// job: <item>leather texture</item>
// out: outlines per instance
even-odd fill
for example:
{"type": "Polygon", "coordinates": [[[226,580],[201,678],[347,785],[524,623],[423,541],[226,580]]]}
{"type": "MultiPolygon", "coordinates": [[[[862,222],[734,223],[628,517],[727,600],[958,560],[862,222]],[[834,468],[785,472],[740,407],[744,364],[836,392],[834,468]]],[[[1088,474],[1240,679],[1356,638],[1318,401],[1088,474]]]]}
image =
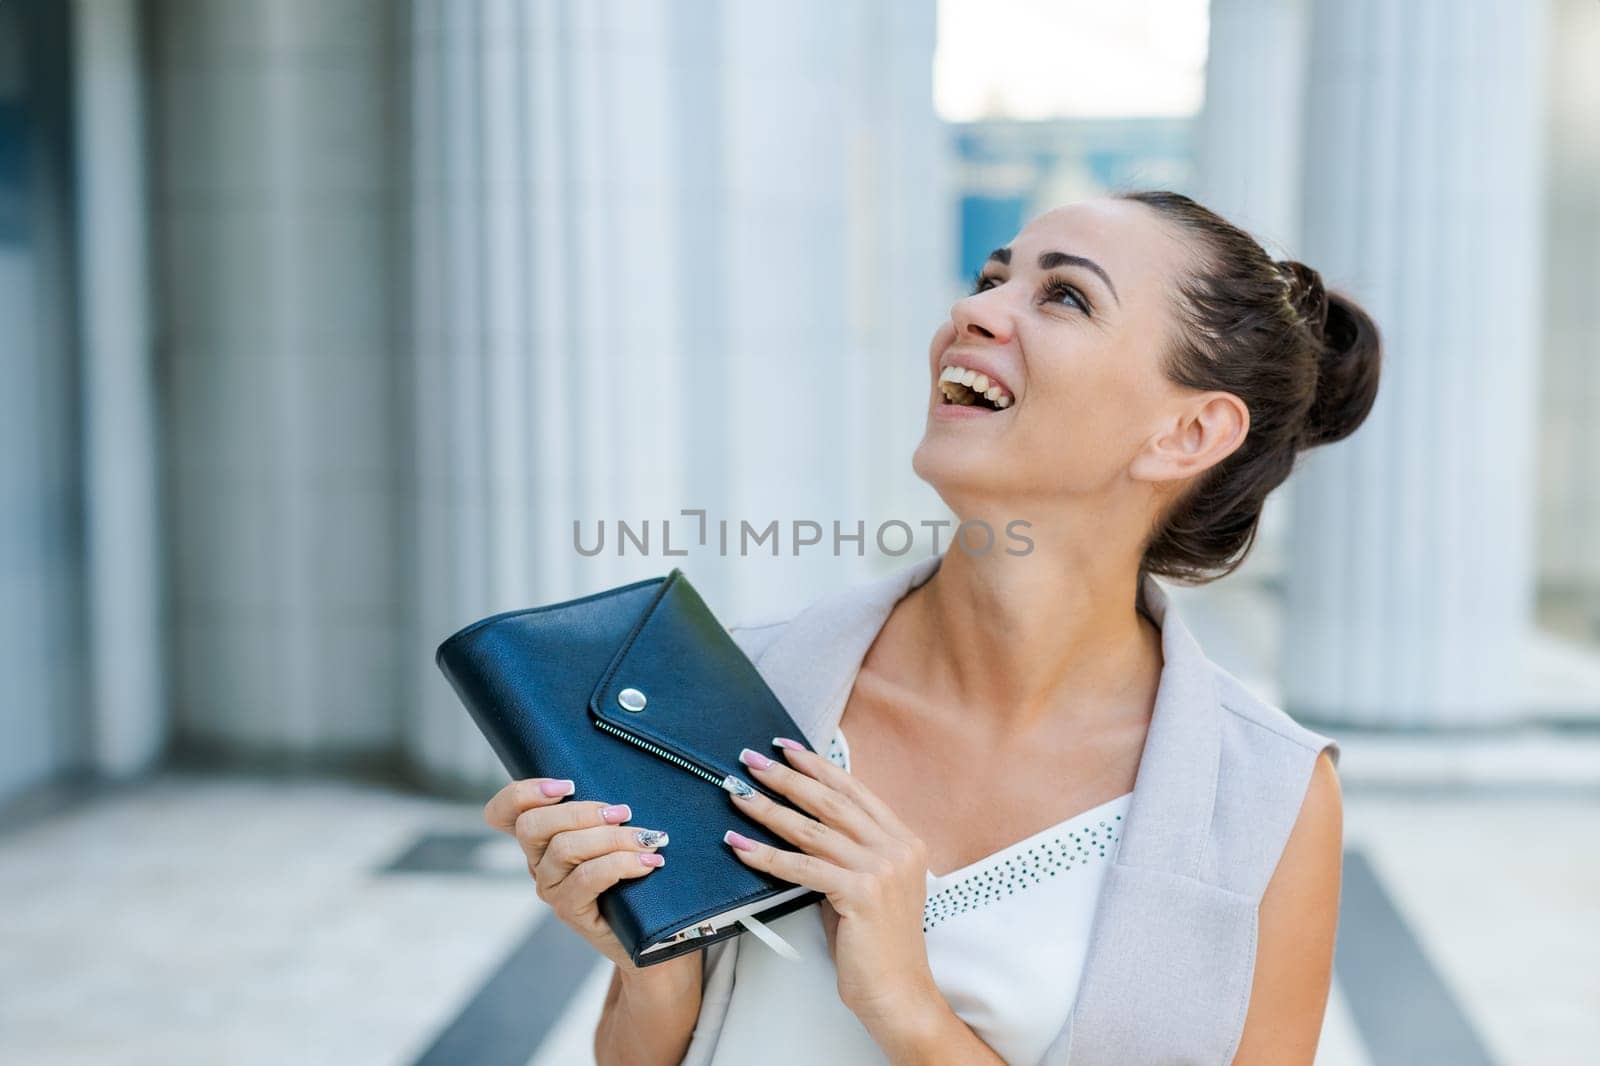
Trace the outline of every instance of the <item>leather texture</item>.
{"type": "MultiPolygon", "coordinates": [[[[668,574],[560,603],[498,614],[467,625],[440,644],[434,660],[513,779],[552,777],[574,780],[572,799],[630,804],[631,826],[668,830],[667,864],[643,877],[623,880],[601,893],[597,906],[636,965],[651,965],[741,935],[739,923],[644,954],[645,948],[700,920],[792,890],[797,886],[745,865],[722,839],[727,828],[787,850],[791,845],[742,813],[716,780],[730,773],[788,807],[792,802],[754,783],[737,757],[741,747],[767,752],[775,735],[811,743],[743,651],[678,568],[668,574]],[[604,730],[602,721],[701,769],[703,777],[657,752],[604,730]],[[617,696],[629,687],[645,694],[644,708],[626,711],[617,696]]],[[[810,890],[754,913],[763,921],[822,899],[819,891],[810,890]]]]}

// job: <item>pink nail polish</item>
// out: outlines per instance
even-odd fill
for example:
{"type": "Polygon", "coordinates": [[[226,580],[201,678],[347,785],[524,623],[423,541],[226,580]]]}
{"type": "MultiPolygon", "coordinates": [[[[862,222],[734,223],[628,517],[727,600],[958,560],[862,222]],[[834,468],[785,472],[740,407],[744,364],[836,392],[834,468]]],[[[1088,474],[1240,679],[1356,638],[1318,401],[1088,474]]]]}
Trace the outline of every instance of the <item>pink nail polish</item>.
{"type": "Polygon", "coordinates": [[[649,852],[639,853],[639,861],[644,865],[648,867],[661,867],[666,861],[664,856],[657,853],[649,852]]]}
{"type": "Polygon", "coordinates": [[[571,794],[574,789],[574,782],[570,779],[547,780],[541,783],[540,790],[546,797],[556,797],[571,794]]]}
{"type": "Polygon", "coordinates": [[[603,807],[600,812],[603,821],[611,824],[615,824],[626,821],[631,818],[631,808],[626,804],[617,804],[603,807]]]}
{"type": "Polygon", "coordinates": [[[803,745],[791,739],[782,737],[774,737],[772,744],[792,750],[802,751],[806,750],[803,745]]]}
{"type": "Polygon", "coordinates": [[[757,769],[765,769],[774,765],[774,760],[751,749],[745,748],[740,751],[739,758],[741,762],[757,769]]]}
{"type": "Polygon", "coordinates": [[[756,842],[731,829],[726,831],[723,838],[726,843],[740,850],[749,851],[756,847],[756,842]]]}

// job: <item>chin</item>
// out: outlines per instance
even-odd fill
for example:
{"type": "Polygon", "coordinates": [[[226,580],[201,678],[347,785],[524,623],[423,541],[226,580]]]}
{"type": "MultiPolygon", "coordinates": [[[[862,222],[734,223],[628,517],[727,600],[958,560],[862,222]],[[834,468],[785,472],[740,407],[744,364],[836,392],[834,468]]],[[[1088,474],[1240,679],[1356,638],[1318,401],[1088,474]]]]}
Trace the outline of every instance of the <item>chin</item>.
{"type": "Polygon", "coordinates": [[[970,490],[993,480],[993,473],[1004,460],[990,449],[975,447],[970,440],[956,440],[931,427],[912,455],[912,466],[914,473],[933,488],[949,504],[951,500],[948,491],[963,496],[970,490]]]}

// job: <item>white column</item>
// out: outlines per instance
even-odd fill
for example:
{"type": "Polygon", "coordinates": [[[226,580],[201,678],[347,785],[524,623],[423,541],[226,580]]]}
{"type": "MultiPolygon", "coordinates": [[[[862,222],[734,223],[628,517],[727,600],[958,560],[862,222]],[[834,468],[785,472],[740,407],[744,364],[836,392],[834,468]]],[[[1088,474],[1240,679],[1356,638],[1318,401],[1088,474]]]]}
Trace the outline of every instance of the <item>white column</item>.
{"type": "Polygon", "coordinates": [[[133,0],[77,0],[74,9],[78,269],[83,417],[84,534],[88,720],[91,764],[116,777],[146,769],[161,753],[167,738],[163,569],[160,535],[155,380],[150,312],[142,77],[140,73],[138,4],[133,0]]]}
{"type": "MultiPolygon", "coordinates": [[[[1196,199],[1257,237],[1275,258],[1293,257],[1298,243],[1302,122],[1310,0],[1213,0],[1210,6],[1204,106],[1196,126],[1196,199]]],[[[1280,492],[1267,497],[1253,551],[1235,576],[1275,578],[1282,574],[1284,543],[1290,532],[1288,496],[1280,492]]]]}
{"type": "Polygon", "coordinates": [[[394,746],[403,704],[406,586],[396,547],[405,538],[399,495],[407,442],[397,431],[392,395],[399,340],[389,289],[397,249],[391,241],[397,181],[391,157],[390,4],[377,0],[332,5],[306,0],[264,4],[163,0],[151,6],[160,158],[156,219],[162,244],[161,300],[169,410],[175,687],[179,741],[188,752],[300,764],[335,764],[386,756],[394,746]]]}
{"type": "Polygon", "coordinates": [[[930,87],[935,25],[933,6],[902,0],[840,5],[727,4],[723,31],[727,44],[722,152],[730,184],[723,212],[728,329],[722,357],[732,388],[726,427],[730,514],[756,522],[802,519],[820,523],[824,544],[795,556],[786,547],[782,555],[732,559],[727,569],[741,579],[729,601],[752,612],[803,603],[828,586],[862,577],[873,571],[878,522],[897,518],[912,524],[924,552],[928,541],[917,520],[947,513],[911,470],[910,461],[925,421],[927,344],[948,310],[945,290],[956,218],[946,165],[946,136],[933,113],[930,87]],[[835,520],[846,535],[865,525],[864,559],[848,541],[833,556],[835,520]]]}
{"type": "MultiPolygon", "coordinates": [[[[845,4],[840,14],[854,24],[843,84],[831,106],[856,124],[849,134],[845,227],[850,239],[842,295],[856,348],[841,371],[844,381],[854,383],[832,399],[846,423],[850,493],[839,507],[868,521],[867,563],[850,570],[825,559],[829,585],[856,579],[932,550],[932,536],[918,522],[948,516],[948,507],[912,471],[911,458],[926,426],[927,351],[933,334],[948,315],[958,233],[957,192],[950,164],[949,130],[932,109],[930,82],[936,34],[935,6],[908,0],[881,0],[872,4],[845,4]],[[898,560],[880,557],[874,531],[889,519],[908,523],[918,536],[912,551],[898,560]]],[[[886,536],[889,550],[901,550],[899,533],[886,536]]],[[[810,589],[797,584],[803,600],[810,589]]]]}
{"type": "Polygon", "coordinates": [[[671,60],[665,3],[616,6],[499,0],[469,4],[439,1],[415,4],[412,24],[414,419],[417,436],[417,624],[408,659],[418,705],[407,734],[409,757],[431,781],[477,784],[503,772],[438,672],[431,654],[450,631],[483,615],[563,598],[669,569],[676,561],[660,557],[660,521],[682,508],[685,424],[706,413],[683,363],[678,293],[706,281],[682,269],[673,181],[677,146],[671,142],[671,60]],[[572,519],[651,525],[651,557],[618,557],[613,536],[602,554],[586,559],[573,548],[572,519]]]}
{"type": "Polygon", "coordinates": [[[1205,78],[1205,101],[1196,129],[1197,198],[1235,223],[1249,230],[1280,258],[1291,255],[1298,238],[1303,105],[1311,0],[1215,0],[1210,4],[1209,47],[1205,78]]]}
{"type": "Polygon", "coordinates": [[[1544,264],[1545,368],[1542,402],[1540,564],[1544,589],[1557,596],[1559,609],[1582,611],[1590,626],[1600,626],[1600,472],[1600,444],[1595,440],[1596,411],[1600,409],[1600,302],[1595,299],[1600,279],[1600,134],[1594,113],[1600,94],[1600,4],[1584,0],[1556,0],[1549,65],[1551,83],[1548,200],[1545,218],[1546,248],[1544,264]]]}
{"type": "Polygon", "coordinates": [[[1318,0],[1314,8],[1305,131],[1303,256],[1334,286],[1345,286],[1370,309],[1385,332],[1386,362],[1376,407],[1365,425],[1347,441],[1308,454],[1293,481],[1294,516],[1283,676],[1287,708],[1315,719],[1390,725],[1483,723],[1513,717],[1524,694],[1519,669],[1533,598],[1531,548],[1535,485],[1533,408],[1537,385],[1543,4],[1487,0],[1393,4],[1383,0],[1318,0]]]}
{"type": "Polygon", "coordinates": [[[931,106],[932,6],[901,0],[845,5],[692,2],[613,5],[553,0],[423,1],[414,6],[412,33],[414,409],[418,475],[417,626],[409,653],[415,703],[406,746],[426,778],[479,786],[504,775],[433,664],[432,651],[455,628],[489,613],[560,599],[680,567],[728,618],[810,599],[820,583],[869,570],[873,519],[917,491],[908,460],[921,429],[926,345],[937,323],[950,220],[943,217],[941,139],[931,106]],[[790,522],[867,521],[867,561],[790,552],[790,522]],[[674,523],[673,548],[692,550],[686,559],[662,555],[661,523],[689,507],[730,522],[731,555],[719,558],[715,525],[702,548],[688,519],[674,523]],[[781,557],[737,555],[738,521],[783,526],[781,557]],[[650,525],[651,555],[617,556],[617,520],[650,525]],[[608,526],[605,552],[586,558],[573,548],[572,520],[608,526]]]}

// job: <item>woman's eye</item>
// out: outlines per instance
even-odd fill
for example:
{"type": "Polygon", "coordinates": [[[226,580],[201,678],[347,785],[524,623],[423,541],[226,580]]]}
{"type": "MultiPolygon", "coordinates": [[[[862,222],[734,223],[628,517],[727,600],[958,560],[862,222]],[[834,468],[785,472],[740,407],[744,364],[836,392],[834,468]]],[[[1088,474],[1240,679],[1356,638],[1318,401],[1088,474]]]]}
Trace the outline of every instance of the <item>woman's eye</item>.
{"type": "MultiPolygon", "coordinates": [[[[1070,300],[1078,309],[1086,314],[1092,313],[1092,308],[1087,299],[1072,285],[1061,279],[1050,279],[1045,282],[1042,291],[1043,299],[1050,301],[1070,300]]],[[[970,294],[976,295],[1004,282],[1004,279],[980,273],[974,279],[970,294]]]]}
{"type": "Polygon", "coordinates": [[[1045,298],[1056,302],[1064,298],[1069,299],[1082,311],[1089,313],[1091,309],[1087,300],[1071,285],[1059,280],[1052,280],[1045,285],[1045,298]]]}
{"type": "Polygon", "coordinates": [[[991,283],[998,283],[999,279],[989,275],[980,274],[975,277],[971,290],[971,294],[975,295],[986,290],[987,288],[992,287],[991,283]]]}

